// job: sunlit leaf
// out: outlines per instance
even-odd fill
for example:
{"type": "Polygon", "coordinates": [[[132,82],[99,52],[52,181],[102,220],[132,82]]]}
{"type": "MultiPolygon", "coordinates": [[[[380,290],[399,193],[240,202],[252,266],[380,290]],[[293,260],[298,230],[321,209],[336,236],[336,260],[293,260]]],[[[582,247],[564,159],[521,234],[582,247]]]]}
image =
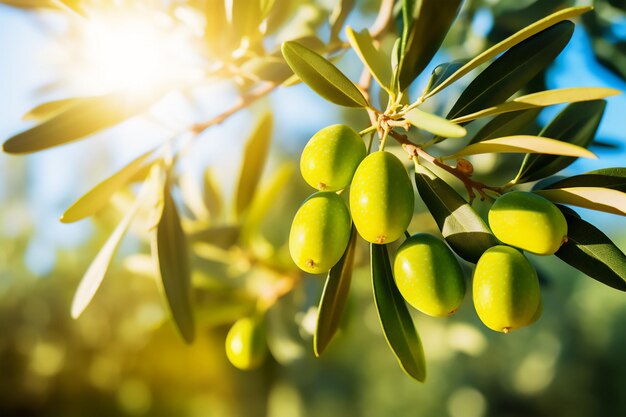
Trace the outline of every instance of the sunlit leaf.
{"type": "Polygon", "coordinates": [[[429,113],[423,111],[417,108],[413,108],[403,117],[407,120],[414,126],[434,134],[442,137],[457,138],[465,136],[467,132],[465,128],[442,117],[429,113]]]}
{"type": "Polygon", "coordinates": [[[626,216],[626,193],[614,189],[591,187],[572,187],[568,188],[564,188],[540,190],[534,192],[556,203],[576,206],[619,215],[626,216]]]}
{"type": "Polygon", "coordinates": [[[246,142],[243,155],[243,160],[236,188],[236,194],[235,209],[238,216],[242,214],[248,207],[253,198],[266,161],[271,139],[273,123],[271,113],[266,113],[261,119],[246,142]]]}
{"type": "Polygon", "coordinates": [[[568,21],[554,25],[514,46],[499,57],[479,74],[464,90],[446,117],[448,119],[455,119],[502,103],[524,86],[533,78],[548,66],[559,54],[568,43],[574,31],[574,24],[568,21]]]}
{"type": "Polygon", "coordinates": [[[26,121],[30,120],[35,121],[42,121],[51,117],[59,113],[78,101],[82,98],[67,98],[52,101],[41,104],[33,108],[23,115],[22,119],[26,121]]]}
{"type": "Polygon", "coordinates": [[[440,64],[432,71],[431,76],[427,85],[422,95],[423,96],[427,95],[431,91],[437,87],[464,65],[469,61],[465,60],[458,60],[441,64],[440,64]]]}
{"type": "Polygon", "coordinates": [[[400,61],[399,86],[401,91],[406,90],[416,77],[421,73],[431,60],[441,45],[462,3],[462,0],[441,0],[435,1],[413,0],[403,0],[402,7],[403,24],[402,41],[400,53],[400,61]]]}
{"type": "Polygon", "coordinates": [[[356,230],[353,226],[349,243],[344,254],[337,264],[330,269],[319,305],[317,323],[313,341],[314,353],[318,357],[323,353],[335,334],[340,324],[342,315],[347,301],[352,275],[356,242],[356,230]]]}
{"type": "Polygon", "coordinates": [[[261,7],[263,6],[259,0],[230,0],[225,2],[227,6],[226,13],[227,18],[229,17],[230,28],[234,36],[238,38],[249,36],[254,37],[254,35],[258,34],[259,25],[263,17],[261,7]]]}
{"type": "Polygon", "coordinates": [[[121,94],[111,94],[109,95],[81,99],[63,111],[40,124],[16,135],[6,141],[3,145],[3,150],[8,153],[19,154],[39,151],[74,141],[115,125],[147,109],[153,100],[132,100],[121,94]]]}
{"type": "Polygon", "coordinates": [[[110,200],[113,194],[136,178],[136,174],[141,171],[147,176],[148,170],[144,167],[152,165],[145,163],[154,151],[152,149],[148,152],[143,154],[118,171],[110,177],[101,182],[81,197],[68,208],[61,217],[60,221],[64,223],[71,223],[82,219],[92,215],[104,207],[110,200]]]}
{"type": "Polygon", "coordinates": [[[479,142],[469,145],[453,155],[443,159],[451,159],[471,155],[490,153],[534,153],[554,155],[561,155],[573,157],[581,157],[598,159],[593,153],[582,147],[557,140],[543,137],[522,135],[511,136],[487,140],[479,142]]]}
{"type": "Polygon", "coordinates": [[[162,215],[157,227],[153,250],[157,262],[162,284],[162,288],[175,324],[186,343],[192,343],[195,337],[194,321],[191,303],[191,279],[187,246],[185,235],[181,225],[180,220],[175,203],[171,194],[170,185],[167,181],[163,191],[163,208],[162,215]]]}
{"type": "Polygon", "coordinates": [[[443,236],[454,252],[467,261],[475,263],[487,249],[499,243],[478,213],[450,186],[444,181],[422,165],[416,166],[415,180],[418,192],[437,224],[443,236]]]}
{"type": "Polygon", "coordinates": [[[421,382],[425,382],[426,374],[426,367],[422,344],[404,300],[397,288],[392,274],[392,270],[386,246],[384,245],[371,244],[371,268],[374,296],[376,307],[386,340],[394,353],[402,369],[410,376],[421,382]]]}
{"type": "Polygon", "coordinates": [[[223,205],[224,205],[221,192],[215,180],[212,172],[210,168],[206,168],[203,178],[204,182],[204,203],[212,217],[213,218],[219,218],[222,212],[223,205]]]}
{"type": "Polygon", "coordinates": [[[355,5],[356,0],[337,0],[331,14],[329,17],[329,22],[331,29],[331,40],[338,39],[342,27],[351,11],[352,11],[355,5]]]}
{"type": "Polygon", "coordinates": [[[563,9],[544,18],[530,25],[507,38],[491,47],[468,62],[459,69],[452,75],[446,78],[446,80],[430,91],[425,97],[429,97],[437,93],[450,85],[480,65],[499,55],[503,52],[536,34],[564,20],[573,18],[591,10],[590,6],[576,7],[563,9]]]}
{"type": "Polygon", "coordinates": [[[469,143],[470,144],[496,138],[517,135],[538,133],[538,128],[534,131],[534,121],[542,110],[540,107],[526,110],[499,115],[484,126],[473,136],[469,143]]]}
{"type": "Polygon", "coordinates": [[[621,291],[626,291],[626,255],[601,231],[591,224],[581,219],[567,210],[562,210],[568,225],[568,241],[555,253],[560,259],[598,281],[621,291]]]}
{"type": "Polygon", "coordinates": [[[374,41],[366,28],[359,32],[355,32],[349,25],[346,29],[346,35],[350,44],[361,60],[381,87],[388,91],[392,75],[387,56],[383,52],[378,50],[374,45],[374,41]]]}
{"type": "Polygon", "coordinates": [[[529,94],[516,98],[511,101],[484,109],[458,118],[452,119],[452,122],[459,123],[464,123],[479,118],[505,113],[537,107],[544,107],[558,104],[588,101],[600,99],[622,93],[620,91],[610,88],[598,88],[594,87],[584,88],[569,88],[550,90],[529,94]]]}
{"type": "Polygon", "coordinates": [[[290,41],[282,44],[282,52],[289,65],[296,75],[311,88],[321,96],[331,102],[340,105],[350,107],[368,107],[367,101],[359,89],[339,70],[330,62],[320,55],[306,47],[296,42],[290,41]]]}
{"type": "Polygon", "coordinates": [[[603,169],[596,170],[551,182],[542,187],[536,187],[533,189],[552,189],[576,187],[597,187],[613,189],[624,192],[626,192],[626,168],[605,168],[603,169]]]}
{"type": "MultiPolygon", "coordinates": [[[[562,111],[541,131],[540,136],[548,137],[583,147],[588,147],[592,143],[606,107],[606,101],[601,100],[575,103],[569,105],[562,111]]],[[[521,167],[517,182],[520,183],[538,180],[554,174],[569,166],[575,159],[571,157],[542,155],[527,155],[521,167]]]]}

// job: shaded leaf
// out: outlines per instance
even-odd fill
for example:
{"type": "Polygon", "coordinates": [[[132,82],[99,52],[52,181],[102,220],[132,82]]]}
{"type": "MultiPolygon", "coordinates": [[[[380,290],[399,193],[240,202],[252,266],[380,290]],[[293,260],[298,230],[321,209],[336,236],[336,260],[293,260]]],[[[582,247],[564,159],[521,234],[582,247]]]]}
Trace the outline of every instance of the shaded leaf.
{"type": "Polygon", "coordinates": [[[127,165],[108,178],[102,181],[72,204],[61,216],[60,221],[64,223],[71,223],[85,218],[94,214],[103,208],[110,200],[113,194],[129,183],[132,179],[136,179],[136,175],[141,171],[145,176],[149,172],[145,167],[153,164],[146,164],[147,159],[150,157],[154,150],[150,150],[132,161],[127,165]]]}
{"type": "Polygon", "coordinates": [[[460,68],[452,75],[428,93],[425,98],[429,97],[439,92],[482,64],[501,54],[501,53],[527,39],[560,22],[580,15],[593,9],[590,5],[582,7],[575,7],[563,9],[544,18],[530,25],[491,47],[482,53],[472,59],[460,68]]]}
{"type": "Polygon", "coordinates": [[[404,300],[396,286],[393,276],[386,245],[371,244],[371,268],[374,296],[376,307],[386,340],[397,358],[402,369],[410,376],[421,382],[425,382],[426,368],[422,344],[404,300]]]}
{"type": "Polygon", "coordinates": [[[342,27],[351,11],[352,11],[355,5],[355,0],[337,0],[334,8],[329,18],[329,22],[331,29],[331,40],[335,40],[338,39],[342,27]]]}
{"type": "Polygon", "coordinates": [[[171,194],[169,182],[167,180],[163,192],[163,211],[157,227],[153,250],[157,262],[162,284],[162,288],[175,324],[186,343],[192,343],[195,337],[194,319],[191,304],[191,280],[187,244],[175,203],[171,194]]]}
{"type": "Polygon", "coordinates": [[[353,225],[349,243],[344,254],[337,264],[330,269],[321,298],[318,311],[317,323],[313,341],[314,353],[317,358],[323,353],[335,334],[340,324],[342,315],[347,301],[351,282],[356,244],[356,230],[353,225]]]}
{"type": "Polygon", "coordinates": [[[568,43],[574,31],[574,26],[573,22],[565,21],[552,26],[514,46],[499,57],[479,74],[464,90],[448,114],[446,119],[455,119],[502,103],[524,86],[533,78],[548,66],[559,54],[568,43]]]}
{"type": "Polygon", "coordinates": [[[626,193],[614,189],[590,187],[573,187],[569,188],[564,188],[540,190],[534,192],[556,203],[576,206],[619,215],[626,216],[626,193]]]}
{"type": "MultiPolygon", "coordinates": [[[[592,142],[605,110],[607,101],[601,100],[575,103],[569,105],[562,111],[541,131],[540,136],[548,137],[583,147],[588,147],[592,142]]],[[[520,183],[538,180],[554,174],[569,166],[575,159],[570,157],[541,155],[527,155],[520,169],[516,183],[520,183]]]]}
{"type": "Polygon", "coordinates": [[[36,126],[12,137],[3,144],[3,150],[8,153],[18,154],[34,152],[65,144],[79,139],[115,125],[147,109],[153,100],[132,100],[121,94],[111,94],[103,96],[82,99],[56,115],[36,126]]]}
{"type": "Polygon", "coordinates": [[[330,62],[320,55],[297,42],[289,41],[282,44],[282,49],[283,55],[291,68],[298,77],[318,94],[330,102],[340,105],[350,107],[368,107],[367,101],[359,89],[338,69],[330,62]]]}
{"type": "Polygon", "coordinates": [[[443,236],[452,249],[462,258],[469,262],[476,263],[482,254],[489,248],[499,243],[478,213],[448,184],[425,167],[421,165],[416,166],[415,180],[418,192],[437,224],[443,236]]]}
{"type": "Polygon", "coordinates": [[[556,253],[557,257],[597,281],[621,291],[626,291],[626,255],[601,231],[591,224],[568,211],[562,210],[568,225],[568,240],[556,253]]]}
{"type": "Polygon", "coordinates": [[[248,207],[253,198],[266,161],[271,139],[273,121],[270,113],[266,113],[259,122],[248,139],[245,145],[242,164],[236,188],[236,196],[235,209],[238,216],[242,214],[248,207]]]}
{"type": "Polygon", "coordinates": [[[219,218],[222,212],[223,204],[222,194],[221,193],[210,168],[207,168],[204,173],[203,179],[204,181],[204,203],[212,217],[213,218],[219,218]]]}
{"type": "Polygon", "coordinates": [[[538,136],[518,135],[487,140],[469,145],[453,155],[443,159],[449,159],[458,158],[464,156],[488,153],[534,153],[556,155],[560,155],[598,159],[593,153],[582,147],[557,140],[538,136]]]}
{"type": "Polygon", "coordinates": [[[537,132],[533,130],[533,123],[541,111],[541,107],[499,115],[484,126],[474,135],[469,144],[480,142],[486,140],[502,137],[524,134],[532,134],[537,132]]]}
{"type": "Polygon", "coordinates": [[[560,179],[546,183],[542,186],[538,186],[533,187],[534,190],[576,187],[597,187],[614,189],[619,191],[626,192],[626,168],[606,168],[592,171],[582,174],[560,179]]]}
{"type": "Polygon", "coordinates": [[[408,111],[404,117],[407,120],[414,126],[434,134],[442,137],[457,138],[465,136],[467,132],[465,128],[442,117],[429,113],[423,111],[417,108],[408,111]]]}
{"type": "Polygon", "coordinates": [[[403,0],[402,7],[403,24],[402,41],[400,52],[399,86],[401,91],[406,90],[413,81],[421,73],[431,60],[441,45],[461,6],[463,0],[440,0],[436,1],[422,0],[403,0]]]}
{"type": "Polygon", "coordinates": [[[457,60],[451,62],[440,64],[432,70],[431,76],[427,85],[422,95],[425,96],[431,91],[437,87],[468,62],[468,60],[457,60]]]}
{"type": "Polygon", "coordinates": [[[204,202],[204,197],[200,187],[193,174],[188,171],[184,171],[179,174],[177,181],[178,188],[181,192],[182,199],[185,207],[195,219],[202,220],[206,220],[210,218],[209,212],[204,202]]]}
{"type": "Polygon", "coordinates": [[[389,87],[392,74],[388,59],[386,55],[375,47],[373,39],[367,29],[364,29],[360,32],[355,32],[349,25],[346,29],[346,34],[350,44],[359,57],[362,62],[369,70],[380,86],[386,90],[390,91],[389,87]]]}
{"type": "Polygon", "coordinates": [[[544,107],[559,104],[596,100],[619,94],[619,90],[608,88],[600,88],[592,87],[582,88],[569,88],[549,90],[543,91],[522,96],[505,103],[494,106],[460,117],[453,119],[452,122],[459,123],[464,123],[479,118],[537,107],[544,107]]]}

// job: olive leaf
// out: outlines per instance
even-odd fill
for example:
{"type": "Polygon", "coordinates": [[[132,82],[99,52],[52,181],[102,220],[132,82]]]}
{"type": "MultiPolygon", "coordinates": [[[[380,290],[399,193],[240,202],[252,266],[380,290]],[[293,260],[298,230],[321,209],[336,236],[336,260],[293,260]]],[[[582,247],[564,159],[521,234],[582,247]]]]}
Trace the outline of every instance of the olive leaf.
{"type": "Polygon", "coordinates": [[[368,102],[358,88],[338,69],[330,62],[320,55],[308,48],[294,41],[283,42],[282,49],[282,53],[290,67],[299,78],[317,93],[330,102],[347,107],[368,107],[368,102]]]}
{"type": "Polygon", "coordinates": [[[223,202],[222,195],[220,191],[211,169],[207,168],[204,173],[203,177],[204,193],[203,201],[206,208],[207,207],[212,219],[219,218],[222,212],[223,202]]]}
{"type": "Polygon", "coordinates": [[[505,113],[538,107],[544,107],[558,104],[588,101],[601,99],[622,93],[618,90],[610,88],[602,88],[592,87],[582,88],[566,88],[543,91],[522,96],[501,104],[497,105],[463,116],[452,119],[451,122],[458,123],[465,123],[475,119],[505,113]]]}
{"type": "Polygon", "coordinates": [[[159,273],[161,278],[162,288],[175,324],[184,340],[188,343],[192,343],[195,337],[194,319],[191,304],[191,280],[187,244],[178,213],[170,188],[170,182],[166,181],[163,190],[163,205],[162,214],[157,226],[156,235],[153,241],[153,254],[156,258],[159,273]]]}
{"type": "Polygon", "coordinates": [[[626,255],[601,231],[591,224],[580,218],[574,213],[559,206],[565,217],[568,225],[568,240],[556,253],[557,257],[597,281],[621,291],[626,291],[626,255]]]}
{"type": "Polygon", "coordinates": [[[499,115],[497,116],[479,130],[472,138],[468,144],[471,144],[495,138],[502,137],[525,134],[531,134],[538,133],[538,128],[535,130],[533,123],[541,111],[541,107],[499,115]]]}
{"type": "Polygon", "coordinates": [[[19,154],[35,152],[68,143],[79,139],[115,125],[147,109],[154,100],[146,98],[139,100],[129,98],[122,94],[110,94],[102,96],[79,99],[72,105],[36,126],[12,137],[3,143],[3,150],[8,153],[19,154]]]}
{"type": "Polygon", "coordinates": [[[72,204],[61,216],[60,221],[64,223],[72,223],[92,215],[102,209],[110,200],[113,194],[129,183],[134,179],[137,180],[137,174],[141,171],[145,176],[149,172],[144,167],[153,165],[145,163],[155,150],[153,149],[138,157],[111,176],[98,184],[72,204]]]}
{"type": "Polygon", "coordinates": [[[266,113],[261,118],[245,145],[242,164],[236,188],[236,197],[235,206],[236,214],[239,216],[247,209],[255,194],[257,186],[265,165],[270,145],[273,121],[270,113],[266,113]]]}
{"type": "Polygon", "coordinates": [[[331,40],[335,40],[338,39],[342,27],[351,11],[353,10],[356,2],[356,0],[338,0],[329,17],[329,22],[331,29],[331,40]]]}
{"type": "Polygon", "coordinates": [[[567,8],[554,13],[524,28],[507,38],[491,47],[472,59],[460,68],[438,85],[430,90],[423,98],[427,98],[436,94],[482,64],[496,57],[508,49],[554,25],[567,19],[573,18],[594,9],[588,5],[583,7],[577,7],[567,8]]]}
{"type": "Polygon", "coordinates": [[[574,31],[574,23],[566,21],[550,27],[525,40],[514,46],[499,57],[479,74],[465,89],[461,94],[445,118],[453,120],[502,103],[515,93],[549,65],[559,54],[568,43],[574,31]]]}
{"type": "Polygon", "coordinates": [[[511,136],[486,140],[469,145],[453,155],[444,157],[442,159],[453,159],[465,156],[488,153],[533,153],[555,155],[561,155],[573,157],[581,157],[597,159],[597,156],[590,151],[582,147],[557,140],[544,137],[524,135],[515,135],[511,136]]]}
{"type": "Polygon", "coordinates": [[[42,121],[51,117],[59,113],[78,101],[82,99],[73,97],[72,98],[68,98],[51,101],[41,104],[33,108],[23,115],[22,119],[26,121],[32,120],[33,121],[42,121]]]}
{"type": "Polygon", "coordinates": [[[433,69],[432,73],[426,88],[424,90],[422,96],[425,96],[441,84],[458,70],[466,64],[469,60],[457,60],[451,62],[440,64],[433,69]]]}
{"type": "Polygon", "coordinates": [[[533,188],[534,190],[545,189],[552,189],[578,187],[597,187],[613,189],[619,191],[626,192],[626,168],[607,168],[591,171],[586,173],[565,178],[545,184],[541,187],[537,186],[533,188]]]}
{"type": "Polygon", "coordinates": [[[422,165],[416,165],[415,180],[418,192],[437,224],[443,236],[454,252],[467,261],[475,263],[487,249],[498,244],[497,240],[478,213],[449,185],[431,171],[422,165]]]}
{"type": "Polygon", "coordinates": [[[342,315],[347,301],[351,282],[356,244],[356,230],[353,225],[349,242],[347,247],[342,257],[336,265],[331,268],[328,274],[318,309],[317,323],[313,341],[314,354],[317,358],[323,353],[335,334],[340,324],[342,315]]]}
{"type": "Polygon", "coordinates": [[[346,35],[350,44],[361,60],[381,87],[390,93],[390,83],[392,75],[391,67],[388,64],[388,59],[386,55],[375,47],[374,42],[368,30],[364,29],[360,32],[355,32],[349,25],[346,29],[346,35]]]}
{"type": "Polygon", "coordinates": [[[619,215],[626,216],[626,193],[614,189],[593,187],[571,187],[569,188],[563,188],[539,190],[534,192],[556,203],[576,206],[619,215]]]}
{"type": "Polygon", "coordinates": [[[440,0],[436,1],[422,0],[403,0],[402,5],[403,29],[401,39],[399,81],[400,91],[405,91],[429,63],[441,45],[461,6],[463,0],[440,0]]]}
{"type": "Polygon", "coordinates": [[[457,124],[442,117],[422,111],[416,107],[405,114],[404,119],[410,122],[414,126],[434,134],[442,137],[457,138],[465,136],[467,132],[465,128],[457,124]]]}
{"type": "MultiPolygon", "coordinates": [[[[586,148],[592,143],[606,107],[606,100],[595,100],[594,101],[575,103],[569,105],[562,111],[541,131],[539,135],[556,139],[586,148]]],[[[554,174],[569,166],[575,159],[571,157],[542,155],[527,155],[520,168],[516,184],[538,180],[554,174]]]]}
{"type": "Polygon", "coordinates": [[[385,337],[390,347],[396,356],[401,367],[408,375],[421,382],[425,382],[426,374],[426,367],[422,344],[404,300],[396,286],[393,276],[386,245],[371,244],[371,270],[375,303],[385,337]]]}

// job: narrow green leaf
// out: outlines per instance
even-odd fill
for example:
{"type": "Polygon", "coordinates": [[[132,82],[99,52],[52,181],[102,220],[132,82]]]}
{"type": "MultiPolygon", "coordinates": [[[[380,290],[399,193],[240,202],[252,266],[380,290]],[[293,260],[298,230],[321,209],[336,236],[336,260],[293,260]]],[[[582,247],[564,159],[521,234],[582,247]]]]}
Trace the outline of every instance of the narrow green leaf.
{"type": "Polygon", "coordinates": [[[132,179],[136,179],[136,174],[141,171],[146,175],[150,172],[144,168],[153,164],[146,164],[147,159],[150,157],[154,150],[150,150],[132,161],[110,177],[102,181],[72,204],[64,213],[59,220],[64,223],[71,223],[85,218],[94,214],[103,208],[110,200],[113,194],[129,183],[132,179]]]}
{"type": "Polygon", "coordinates": [[[346,35],[350,44],[359,57],[362,62],[369,70],[372,75],[381,87],[390,92],[390,84],[392,72],[388,62],[388,58],[383,52],[378,50],[374,45],[374,41],[367,29],[364,29],[360,32],[355,32],[349,25],[346,29],[346,35]]]}
{"type": "MultiPolygon", "coordinates": [[[[592,143],[606,107],[606,101],[602,100],[593,101],[570,104],[562,111],[543,129],[539,135],[556,139],[586,148],[592,143]]],[[[569,166],[575,159],[570,157],[542,155],[527,155],[520,169],[517,183],[523,183],[538,180],[554,174],[569,166]]]]}
{"type": "Polygon", "coordinates": [[[401,367],[408,375],[421,382],[425,382],[426,374],[426,367],[422,344],[404,300],[396,286],[393,276],[386,245],[371,244],[371,268],[374,296],[376,306],[386,340],[397,358],[401,367]]]}
{"type": "Polygon", "coordinates": [[[559,155],[597,159],[593,153],[582,147],[557,140],[538,136],[518,135],[487,140],[469,145],[453,155],[442,158],[445,159],[452,159],[470,155],[489,153],[533,153],[555,155],[559,155]]]}
{"type": "Polygon", "coordinates": [[[37,106],[28,111],[27,113],[22,116],[22,119],[26,121],[38,121],[40,122],[53,116],[68,108],[70,106],[81,100],[81,98],[69,98],[56,100],[44,103],[37,106]]]}
{"type": "Polygon", "coordinates": [[[619,215],[626,216],[626,193],[614,189],[590,187],[573,187],[569,188],[564,188],[540,190],[534,192],[556,203],[576,206],[619,215]]]}
{"type": "Polygon", "coordinates": [[[316,357],[319,357],[325,350],[335,334],[340,324],[342,315],[347,301],[351,282],[356,244],[356,230],[353,225],[349,243],[344,254],[337,264],[331,268],[328,275],[319,305],[317,323],[313,341],[314,352],[316,357]]]}
{"type": "Polygon", "coordinates": [[[425,96],[445,81],[468,62],[468,60],[457,60],[451,62],[440,64],[432,71],[431,76],[427,85],[422,95],[425,96]]]}
{"type": "Polygon", "coordinates": [[[413,108],[403,117],[407,120],[414,126],[439,136],[449,138],[457,138],[465,136],[467,132],[465,128],[442,117],[429,113],[423,111],[417,108],[413,108]]]}
{"type": "Polygon", "coordinates": [[[248,139],[245,145],[242,164],[236,188],[236,199],[235,206],[236,214],[239,216],[247,209],[255,194],[257,186],[265,165],[270,145],[273,121],[270,113],[265,113],[257,125],[248,139]]]}
{"type": "Polygon", "coordinates": [[[574,31],[574,26],[573,22],[565,21],[557,24],[527,39],[511,48],[482,71],[468,86],[460,96],[450,111],[446,118],[452,120],[502,103],[515,93],[549,65],[559,54],[568,43],[574,31]]]}
{"type": "Polygon", "coordinates": [[[598,88],[592,87],[582,88],[568,88],[543,91],[526,95],[516,98],[511,101],[494,106],[460,117],[450,120],[455,123],[465,123],[479,118],[537,107],[544,107],[559,104],[588,101],[600,99],[622,93],[618,90],[607,88],[598,88]]]}
{"type": "Polygon", "coordinates": [[[536,187],[533,189],[554,189],[576,187],[596,187],[613,189],[619,191],[626,192],[626,168],[606,168],[597,170],[551,182],[541,187],[536,187]]]}
{"type": "Polygon", "coordinates": [[[169,182],[168,180],[163,190],[163,208],[162,215],[157,227],[156,238],[154,242],[153,253],[157,258],[158,269],[160,273],[163,291],[172,315],[175,324],[186,343],[192,343],[195,337],[194,319],[191,303],[191,278],[189,264],[187,244],[175,203],[171,194],[169,182]]]}
{"type": "Polygon", "coordinates": [[[298,77],[318,94],[330,102],[340,105],[350,107],[368,107],[368,102],[358,88],[338,69],[330,62],[320,55],[297,42],[289,41],[282,44],[282,49],[283,55],[291,68],[298,77]]]}
{"type": "Polygon", "coordinates": [[[204,178],[204,203],[206,207],[207,207],[212,219],[219,218],[222,212],[223,205],[224,205],[221,192],[215,180],[211,169],[207,168],[204,173],[203,180],[204,178]]]}
{"type": "Polygon", "coordinates": [[[112,94],[108,95],[81,99],[63,111],[40,124],[16,135],[6,141],[3,145],[3,150],[8,153],[19,154],[35,152],[65,144],[79,139],[115,125],[147,109],[153,100],[132,100],[121,94],[112,94]]]}
{"type": "Polygon", "coordinates": [[[479,130],[469,142],[471,144],[495,138],[502,137],[525,134],[533,134],[538,133],[538,129],[534,130],[534,122],[542,109],[540,108],[535,108],[499,115],[497,116],[479,130]]]}
{"type": "Polygon", "coordinates": [[[179,174],[177,181],[177,184],[181,194],[184,206],[196,220],[206,221],[210,218],[210,214],[206,205],[205,206],[204,197],[201,188],[192,172],[188,171],[184,171],[179,174]]]}
{"type": "Polygon", "coordinates": [[[335,40],[339,38],[339,36],[341,29],[350,13],[354,8],[356,0],[337,0],[334,8],[329,18],[329,22],[331,29],[331,40],[335,40]]]}
{"type": "Polygon", "coordinates": [[[476,263],[482,254],[489,248],[499,243],[478,213],[450,186],[444,181],[422,165],[416,166],[415,180],[418,192],[437,224],[443,236],[452,249],[461,257],[469,262],[476,263]]]}
{"type": "Polygon", "coordinates": [[[562,21],[576,17],[593,9],[590,5],[583,7],[575,7],[563,9],[544,18],[530,25],[507,38],[491,47],[468,62],[460,68],[452,75],[446,78],[446,80],[430,91],[424,98],[430,97],[447,87],[477,67],[501,54],[501,53],[540,32],[562,21]]]}
{"type": "Polygon", "coordinates": [[[461,6],[463,0],[404,0],[402,10],[404,26],[402,36],[401,59],[399,79],[399,86],[401,91],[406,90],[416,77],[421,73],[431,60],[441,45],[461,6]]]}
{"type": "Polygon", "coordinates": [[[557,257],[592,278],[604,284],[621,291],[626,291],[626,255],[601,231],[591,224],[581,219],[570,211],[562,210],[568,225],[568,240],[556,253],[557,257]]]}

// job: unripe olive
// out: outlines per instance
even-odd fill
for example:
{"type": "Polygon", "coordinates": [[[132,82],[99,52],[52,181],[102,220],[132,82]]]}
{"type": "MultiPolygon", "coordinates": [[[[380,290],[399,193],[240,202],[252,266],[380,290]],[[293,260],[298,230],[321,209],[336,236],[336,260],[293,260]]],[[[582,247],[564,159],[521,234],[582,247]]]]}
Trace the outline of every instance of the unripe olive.
{"type": "Polygon", "coordinates": [[[355,226],[360,235],[368,242],[382,244],[393,242],[403,235],[409,224],[413,215],[414,203],[414,197],[412,185],[405,168],[398,158],[391,153],[378,151],[369,155],[364,159],[355,172],[350,191],[350,208],[355,226]]]}
{"type": "Polygon", "coordinates": [[[337,263],[345,251],[350,237],[351,225],[350,213],[343,199],[334,192],[319,192],[309,197],[298,210],[292,223],[289,239],[289,246],[291,257],[299,268],[306,272],[314,274],[324,273],[337,263]]]}
{"type": "Polygon", "coordinates": [[[340,124],[335,124],[322,129],[311,138],[303,150],[300,161],[301,174],[307,183],[318,190],[335,191],[345,188],[350,182],[357,167],[366,155],[365,145],[359,134],[349,126],[340,124]]]}
{"type": "Polygon", "coordinates": [[[229,360],[234,366],[242,370],[250,370],[256,368],[261,365],[267,354],[267,349],[264,323],[261,317],[248,317],[237,320],[227,334],[225,345],[226,353],[229,360]]]}
{"type": "Polygon", "coordinates": [[[536,320],[541,313],[538,311],[541,301],[540,289],[537,274],[534,268],[522,253],[511,247],[501,245],[489,248],[481,257],[476,265],[473,280],[473,297],[474,305],[479,317],[485,325],[493,330],[506,333],[510,331],[530,324],[536,320]]]}
{"type": "Polygon", "coordinates": [[[429,234],[424,233],[411,236],[399,247],[394,262],[394,274],[397,287],[406,301],[415,308],[428,315],[438,317],[442,317],[450,315],[457,311],[464,298],[466,287],[461,267],[452,252],[443,241],[429,234]]]}
{"type": "Polygon", "coordinates": [[[530,192],[513,191],[505,194],[498,198],[490,209],[488,216],[489,224],[495,236],[502,242],[539,255],[553,255],[567,239],[567,223],[562,213],[555,205],[545,198],[530,192]]]}

